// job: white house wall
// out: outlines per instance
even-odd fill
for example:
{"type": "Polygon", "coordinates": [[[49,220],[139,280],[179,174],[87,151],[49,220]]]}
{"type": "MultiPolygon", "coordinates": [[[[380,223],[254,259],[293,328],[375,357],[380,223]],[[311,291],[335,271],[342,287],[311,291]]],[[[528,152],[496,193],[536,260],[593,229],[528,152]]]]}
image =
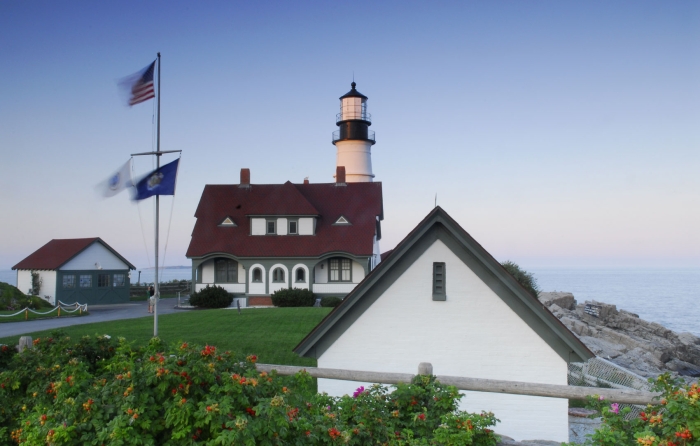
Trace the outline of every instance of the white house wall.
{"type": "MultiPolygon", "coordinates": [[[[48,295],[48,301],[55,306],[56,288],[56,271],[38,270],[37,271],[42,282],[39,292],[39,297],[46,298],[48,295]]],[[[22,293],[29,294],[32,287],[32,278],[30,270],[17,270],[17,287],[22,293]]]]}
{"type": "Polygon", "coordinates": [[[201,282],[204,284],[213,284],[215,280],[215,267],[214,260],[208,260],[202,264],[201,269],[202,273],[201,282]]]}
{"type": "Polygon", "coordinates": [[[277,228],[276,226],[277,235],[287,235],[287,218],[278,218],[277,221],[277,228]]]}
{"type": "Polygon", "coordinates": [[[237,274],[238,283],[241,284],[245,284],[246,282],[246,274],[245,270],[242,265],[239,261],[238,265],[237,274]]]}
{"type": "Polygon", "coordinates": [[[289,272],[286,266],[282,264],[275,264],[270,268],[269,281],[269,294],[272,294],[280,290],[289,288],[289,272]],[[273,276],[272,272],[277,268],[281,268],[284,272],[284,282],[273,282],[273,276]]]}
{"type": "Polygon", "coordinates": [[[323,261],[315,265],[314,270],[315,277],[314,280],[315,284],[323,284],[328,282],[328,267],[327,262],[323,261]]]}
{"type": "Polygon", "coordinates": [[[312,217],[308,218],[299,218],[299,225],[298,229],[299,235],[314,235],[314,222],[312,217]]]}
{"type": "Polygon", "coordinates": [[[23,293],[27,294],[32,287],[31,275],[31,271],[27,270],[17,270],[17,288],[23,293]]]}
{"type": "Polygon", "coordinates": [[[259,264],[255,264],[250,266],[248,270],[248,279],[249,283],[248,288],[248,295],[262,295],[266,294],[265,286],[266,284],[266,277],[267,277],[265,268],[259,264]],[[253,282],[252,278],[253,270],[256,268],[260,268],[262,272],[261,276],[262,282],[253,282]]]}
{"type": "Polygon", "coordinates": [[[353,260],[351,264],[352,270],[352,283],[356,284],[360,282],[364,279],[365,275],[365,271],[363,265],[358,262],[354,261],[353,260]]]}
{"type": "Polygon", "coordinates": [[[302,264],[298,264],[293,267],[292,272],[290,276],[291,288],[309,289],[309,270],[307,266],[302,264]],[[305,280],[302,282],[296,281],[296,275],[298,269],[304,270],[304,276],[305,280]]]}
{"type": "Polygon", "coordinates": [[[266,233],[266,220],[263,218],[251,218],[251,235],[265,235],[266,233]]]}
{"type": "Polygon", "coordinates": [[[80,270],[95,270],[99,269],[110,270],[122,270],[130,268],[121,259],[99,242],[92,244],[73,258],[60,267],[60,270],[67,270],[71,271],[80,270]],[[100,269],[95,265],[99,263],[100,269]]]}
{"type": "MultiPolygon", "coordinates": [[[[416,373],[419,362],[432,362],[434,374],[566,385],[567,364],[441,241],[437,240],[326,350],[318,360],[318,367],[389,372],[416,373]],[[433,262],[445,262],[447,301],[432,301],[432,278],[433,262]]],[[[568,442],[567,400],[491,393],[467,392],[459,407],[470,412],[491,411],[502,421],[496,427],[496,432],[521,440],[528,439],[543,439],[568,442]]],[[[334,380],[318,379],[318,390],[333,395],[351,394],[361,383],[334,380]]]]}

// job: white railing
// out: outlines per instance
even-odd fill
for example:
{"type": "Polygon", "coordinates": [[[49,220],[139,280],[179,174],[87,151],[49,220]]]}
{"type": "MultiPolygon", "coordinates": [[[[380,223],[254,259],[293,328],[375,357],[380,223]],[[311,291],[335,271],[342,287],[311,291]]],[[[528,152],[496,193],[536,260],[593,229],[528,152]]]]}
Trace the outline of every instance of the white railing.
{"type": "Polygon", "coordinates": [[[313,285],[313,293],[331,293],[348,294],[356,287],[357,283],[317,283],[313,285]]]}

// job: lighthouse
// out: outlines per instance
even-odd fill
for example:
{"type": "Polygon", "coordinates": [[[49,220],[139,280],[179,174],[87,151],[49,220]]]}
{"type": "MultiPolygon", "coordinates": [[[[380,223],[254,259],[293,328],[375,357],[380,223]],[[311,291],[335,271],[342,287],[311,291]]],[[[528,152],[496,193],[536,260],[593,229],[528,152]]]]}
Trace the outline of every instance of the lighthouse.
{"type": "Polygon", "coordinates": [[[333,133],[332,141],[337,150],[337,156],[336,169],[344,165],[346,182],[372,182],[374,177],[372,172],[371,155],[371,148],[375,143],[375,132],[369,129],[371,122],[371,116],[367,111],[367,97],[356,90],[356,84],[353,80],[351,84],[352,89],[340,98],[340,112],[336,117],[336,125],[340,128],[333,133]]]}

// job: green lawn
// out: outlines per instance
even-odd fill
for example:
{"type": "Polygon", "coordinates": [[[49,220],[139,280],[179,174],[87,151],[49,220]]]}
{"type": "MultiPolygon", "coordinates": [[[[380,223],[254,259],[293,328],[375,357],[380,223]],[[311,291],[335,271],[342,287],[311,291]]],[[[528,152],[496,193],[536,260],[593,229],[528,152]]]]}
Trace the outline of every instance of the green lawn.
{"type": "MultiPolygon", "coordinates": [[[[241,311],[240,316],[236,310],[198,310],[159,316],[159,337],[167,342],[184,342],[213,345],[220,349],[243,354],[257,354],[259,362],[279,364],[307,366],[316,366],[316,359],[298,357],[292,350],[330,311],[330,308],[293,308],[247,309],[241,311]]],[[[144,345],[153,335],[153,319],[149,317],[136,319],[130,319],[72,326],[63,329],[70,337],[80,337],[86,335],[105,334],[124,337],[137,345],[144,345]]],[[[20,335],[0,339],[0,344],[17,345],[20,335]]],[[[49,336],[49,331],[28,334],[34,339],[49,336]]]]}

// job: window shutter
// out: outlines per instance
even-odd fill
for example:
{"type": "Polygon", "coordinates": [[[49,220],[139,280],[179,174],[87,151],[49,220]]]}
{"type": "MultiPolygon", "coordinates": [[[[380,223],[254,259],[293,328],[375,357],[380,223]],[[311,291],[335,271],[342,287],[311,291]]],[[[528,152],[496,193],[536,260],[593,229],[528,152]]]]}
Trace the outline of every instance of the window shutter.
{"type": "Polygon", "coordinates": [[[433,262],[433,301],[446,301],[446,266],[444,262],[433,262]]]}

